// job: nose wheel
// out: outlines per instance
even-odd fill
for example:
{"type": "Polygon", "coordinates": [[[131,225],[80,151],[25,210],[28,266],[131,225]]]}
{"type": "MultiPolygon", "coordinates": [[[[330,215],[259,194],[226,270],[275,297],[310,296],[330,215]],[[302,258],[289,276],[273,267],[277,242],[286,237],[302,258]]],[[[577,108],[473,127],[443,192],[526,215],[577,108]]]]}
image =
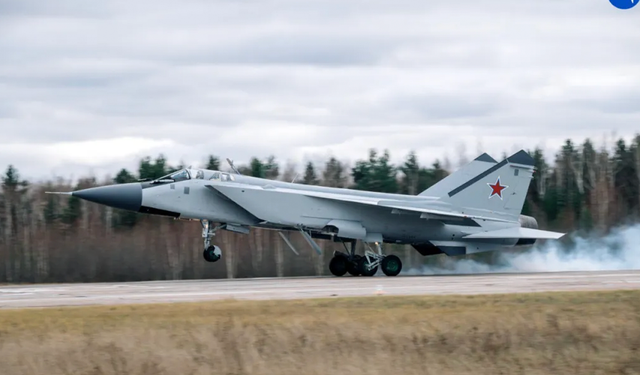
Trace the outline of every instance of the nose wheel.
{"type": "Polygon", "coordinates": [[[219,229],[223,227],[222,225],[212,228],[208,220],[201,220],[202,230],[202,234],[204,245],[203,258],[208,262],[215,262],[220,260],[222,253],[221,248],[217,246],[211,244],[211,237],[215,236],[215,232],[219,229]]]}
{"type": "Polygon", "coordinates": [[[221,257],[221,249],[217,246],[209,246],[208,248],[204,250],[203,255],[204,259],[208,262],[214,262],[218,261],[221,257]]]}

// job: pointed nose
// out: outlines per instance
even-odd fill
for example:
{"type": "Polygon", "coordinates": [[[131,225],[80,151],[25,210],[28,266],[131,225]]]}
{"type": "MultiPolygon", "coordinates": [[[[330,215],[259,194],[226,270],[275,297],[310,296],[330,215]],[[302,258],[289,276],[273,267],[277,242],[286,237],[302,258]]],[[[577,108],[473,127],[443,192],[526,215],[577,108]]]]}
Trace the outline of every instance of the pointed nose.
{"type": "Polygon", "coordinates": [[[130,183],[126,184],[120,184],[86,189],[73,192],[72,195],[79,198],[92,202],[109,206],[116,208],[134,211],[139,211],[142,203],[142,187],[140,183],[130,183]]]}

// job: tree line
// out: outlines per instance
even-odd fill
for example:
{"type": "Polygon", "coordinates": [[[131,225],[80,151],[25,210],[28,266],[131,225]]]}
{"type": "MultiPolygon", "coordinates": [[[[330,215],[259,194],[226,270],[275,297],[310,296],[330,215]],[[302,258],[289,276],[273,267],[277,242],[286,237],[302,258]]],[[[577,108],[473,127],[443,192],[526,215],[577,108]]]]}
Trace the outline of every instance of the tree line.
{"type": "MultiPolygon", "coordinates": [[[[342,245],[319,240],[324,254],[318,255],[294,232],[290,238],[299,251],[299,256],[290,251],[274,231],[252,230],[249,236],[222,231],[213,240],[223,248],[223,261],[209,264],[202,259],[202,242],[199,223],[138,214],[89,203],[70,196],[44,195],[44,191],[67,191],[114,183],[124,183],[161,177],[183,167],[170,165],[163,155],[141,158],[137,172],[123,169],[101,184],[95,177],[80,178],[73,186],[63,179],[34,184],[22,179],[18,169],[10,164],[3,173],[0,197],[0,282],[75,282],[283,276],[324,275],[334,250],[340,250],[342,245]]],[[[579,144],[567,139],[550,164],[541,149],[530,150],[536,168],[523,213],[536,217],[541,227],[563,231],[606,231],[613,227],[638,220],[640,213],[640,134],[630,142],[621,139],[612,147],[597,147],[588,139],[579,144]]],[[[420,165],[416,152],[410,152],[399,166],[391,163],[389,152],[372,149],[367,156],[350,166],[333,156],[321,166],[308,162],[299,176],[293,164],[281,166],[273,155],[263,160],[254,156],[249,163],[238,167],[241,174],[306,184],[416,195],[450,174],[449,162],[436,161],[430,165],[420,165]]],[[[430,262],[439,262],[439,257],[424,259],[409,246],[387,246],[389,252],[401,256],[406,268],[430,262]]],[[[209,155],[201,167],[216,170],[222,169],[219,157],[209,155]]]]}

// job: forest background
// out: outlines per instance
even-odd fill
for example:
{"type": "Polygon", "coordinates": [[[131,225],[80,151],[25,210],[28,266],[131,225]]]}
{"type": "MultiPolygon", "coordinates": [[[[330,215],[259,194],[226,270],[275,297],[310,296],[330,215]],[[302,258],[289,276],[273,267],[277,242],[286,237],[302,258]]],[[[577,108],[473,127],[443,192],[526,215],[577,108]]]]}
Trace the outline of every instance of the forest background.
{"type": "MultiPolygon", "coordinates": [[[[123,169],[112,178],[83,177],[73,184],[63,178],[50,181],[33,183],[21,179],[18,166],[9,165],[3,174],[0,198],[0,282],[85,282],[215,278],[323,275],[328,273],[327,266],[334,250],[340,250],[343,245],[319,240],[323,255],[316,255],[296,232],[289,237],[301,253],[295,256],[274,231],[254,230],[248,235],[220,231],[213,241],[223,248],[223,261],[208,264],[202,257],[201,227],[199,223],[131,213],[86,202],[73,197],[45,195],[44,191],[67,191],[114,183],[125,183],[147,178],[158,178],[184,166],[169,164],[163,155],[141,158],[137,172],[123,169]]],[[[613,228],[638,221],[640,214],[640,134],[629,142],[621,139],[609,146],[596,147],[590,139],[578,144],[569,139],[550,159],[539,148],[529,151],[535,160],[536,169],[523,212],[536,218],[541,228],[566,232],[605,234],[613,228]]],[[[430,166],[420,165],[414,152],[409,153],[401,165],[392,165],[389,152],[372,149],[366,159],[358,160],[353,167],[333,156],[321,166],[308,162],[297,179],[295,165],[281,166],[273,155],[263,160],[254,156],[249,164],[238,167],[242,174],[307,184],[416,195],[446,176],[454,169],[448,160],[436,161],[430,166]]],[[[444,261],[445,256],[423,257],[409,246],[387,246],[388,251],[401,256],[405,269],[444,261]]],[[[208,155],[200,167],[217,170],[224,169],[216,155],[208,155]]],[[[492,262],[489,254],[483,261],[492,262]]],[[[458,164],[466,162],[463,156],[458,164]]]]}

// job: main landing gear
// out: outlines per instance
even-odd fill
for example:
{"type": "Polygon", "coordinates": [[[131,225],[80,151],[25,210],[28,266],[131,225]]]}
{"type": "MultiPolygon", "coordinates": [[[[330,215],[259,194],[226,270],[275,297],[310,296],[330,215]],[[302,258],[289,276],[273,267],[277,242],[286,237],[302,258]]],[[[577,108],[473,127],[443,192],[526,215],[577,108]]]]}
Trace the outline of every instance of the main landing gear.
{"type": "Polygon", "coordinates": [[[396,255],[384,255],[382,252],[382,245],[376,242],[377,252],[372,251],[367,243],[364,243],[368,248],[363,256],[355,254],[356,241],[352,241],[350,249],[347,249],[346,244],[344,244],[347,253],[344,253],[336,251],[330,262],[329,267],[330,272],[336,276],[342,276],[348,273],[354,276],[374,276],[380,267],[385,275],[390,276],[397,276],[400,272],[402,268],[402,262],[396,255]]]}
{"type": "Polygon", "coordinates": [[[202,230],[202,236],[204,240],[204,248],[203,255],[204,259],[208,262],[214,262],[218,261],[221,257],[221,251],[220,247],[211,244],[211,237],[215,236],[216,231],[221,228],[221,226],[212,228],[208,220],[201,220],[202,230]]]}

